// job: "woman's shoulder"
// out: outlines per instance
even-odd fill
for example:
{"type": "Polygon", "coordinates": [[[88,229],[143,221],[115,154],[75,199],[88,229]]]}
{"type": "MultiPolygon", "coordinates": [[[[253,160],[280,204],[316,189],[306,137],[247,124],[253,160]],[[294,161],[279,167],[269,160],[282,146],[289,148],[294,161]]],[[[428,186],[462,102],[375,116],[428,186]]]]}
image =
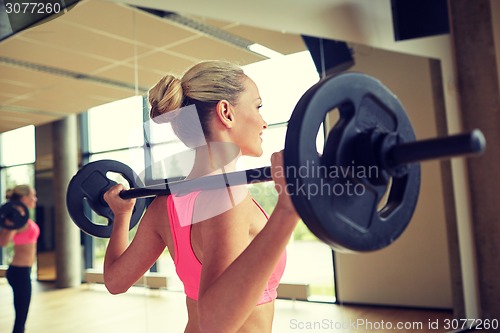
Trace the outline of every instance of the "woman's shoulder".
{"type": "Polygon", "coordinates": [[[167,201],[168,197],[166,196],[156,196],[150,203],[147,207],[147,211],[149,211],[153,213],[161,213],[166,211],[167,209],[167,201]]]}
{"type": "Polygon", "coordinates": [[[244,186],[233,186],[220,189],[198,192],[194,206],[193,221],[197,221],[197,222],[211,219],[217,217],[218,219],[231,218],[236,214],[243,214],[246,210],[250,209],[252,201],[248,189],[244,186]]]}
{"type": "Polygon", "coordinates": [[[141,220],[141,224],[147,224],[154,228],[158,227],[162,227],[164,224],[168,225],[170,221],[167,212],[167,196],[157,196],[148,205],[145,213],[141,220]]]}

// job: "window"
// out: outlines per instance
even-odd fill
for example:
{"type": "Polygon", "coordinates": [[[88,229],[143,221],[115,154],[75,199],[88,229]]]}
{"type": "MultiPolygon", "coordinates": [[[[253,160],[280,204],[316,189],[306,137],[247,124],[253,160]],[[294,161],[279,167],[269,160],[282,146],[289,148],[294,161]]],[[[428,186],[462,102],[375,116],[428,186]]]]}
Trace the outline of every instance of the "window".
{"type": "Polygon", "coordinates": [[[265,120],[269,124],[276,124],[288,121],[292,113],[295,106],[300,98],[319,78],[314,64],[310,56],[309,52],[302,52],[281,57],[266,60],[245,66],[243,68],[246,74],[256,82],[263,101],[262,114],[265,120]]]}
{"type": "MultiPolygon", "coordinates": [[[[143,105],[143,96],[135,96],[92,108],[88,110],[88,143],[89,151],[84,153],[90,162],[99,160],[108,159],[121,162],[129,166],[138,175],[141,180],[144,180],[145,165],[144,152],[143,105]]],[[[86,266],[90,264],[95,268],[102,268],[105,250],[108,243],[109,239],[96,238],[92,238],[93,253],[94,253],[93,263],[86,263],[86,266]]],[[[93,222],[97,224],[107,224],[106,219],[93,213],[93,222]]],[[[115,181],[126,184],[126,182],[123,177],[111,174],[109,178],[115,181]]],[[[131,233],[131,238],[135,232],[135,229],[131,233]]]]}
{"type": "Polygon", "coordinates": [[[0,135],[0,166],[10,166],[30,163],[34,163],[35,159],[35,135],[34,126],[31,125],[3,133],[0,135]]]}
{"type": "Polygon", "coordinates": [[[113,102],[89,109],[88,113],[89,137],[89,152],[94,153],[140,146],[144,143],[142,124],[143,120],[142,103],[143,98],[140,96],[133,97],[113,102]]]}
{"type": "MultiPolygon", "coordinates": [[[[0,191],[1,193],[0,204],[5,203],[5,191],[21,184],[26,184],[34,186],[35,139],[35,133],[34,126],[31,125],[0,134],[0,191]]],[[[13,245],[11,241],[4,250],[0,247],[0,265],[4,262],[10,262],[13,254],[13,245]]],[[[35,212],[31,211],[30,215],[33,219],[35,212]]]]}

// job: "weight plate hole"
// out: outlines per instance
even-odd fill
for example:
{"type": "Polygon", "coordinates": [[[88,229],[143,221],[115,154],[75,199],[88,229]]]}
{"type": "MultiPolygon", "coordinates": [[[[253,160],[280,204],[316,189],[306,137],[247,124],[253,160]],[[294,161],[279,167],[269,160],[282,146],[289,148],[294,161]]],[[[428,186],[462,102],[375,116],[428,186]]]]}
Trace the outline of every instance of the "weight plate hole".
{"type": "Polygon", "coordinates": [[[93,224],[98,225],[107,226],[108,222],[107,218],[104,217],[99,215],[93,211],[88,202],[87,198],[84,198],[83,203],[83,213],[88,220],[92,221],[93,224]]]}
{"type": "Polygon", "coordinates": [[[128,180],[119,173],[109,171],[106,173],[106,177],[111,180],[117,183],[121,184],[128,190],[130,187],[128,180]]]}
{"type": "Polygon", "coordinates": [[[381,213],[381,212],[386,206],[388,202],[388,200],[392,185],[392,181],[393,179],[391,176],[388,181],[385,193],[382,196],[377,205],[377,212],[381,213]]]}
{"type": "Polygon", "coordinates": [[[323,122],[320,126],[318,132],[316,136],[316,147],[319,155],[323,155],[325,146],[325,138],[327,138],[331,131],[337,124],[340,118],[339,112],[338,108],[334,108],[326,113],[325,118],[323,122]]]}

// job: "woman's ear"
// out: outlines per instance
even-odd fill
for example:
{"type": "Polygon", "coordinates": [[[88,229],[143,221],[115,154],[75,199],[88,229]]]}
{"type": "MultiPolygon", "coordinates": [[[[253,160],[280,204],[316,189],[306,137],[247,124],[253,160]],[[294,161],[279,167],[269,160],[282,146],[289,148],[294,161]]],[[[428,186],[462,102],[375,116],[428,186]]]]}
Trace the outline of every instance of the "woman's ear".
{"type": "Polygon", "coordinates": [[[230,103],[226,100],[221,100],[217,103],[216,108],[216,114],[218,118],[218,119],[222,124],[224,126],[227,128],[232,128],[234,124],[235,119],[234,118],[234,109],[230,103]]]}

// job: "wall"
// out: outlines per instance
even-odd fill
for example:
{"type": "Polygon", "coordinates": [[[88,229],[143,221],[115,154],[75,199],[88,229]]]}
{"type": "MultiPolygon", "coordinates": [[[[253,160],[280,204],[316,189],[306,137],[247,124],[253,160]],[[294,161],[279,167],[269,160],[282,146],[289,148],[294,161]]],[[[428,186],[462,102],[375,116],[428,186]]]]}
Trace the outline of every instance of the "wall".
{"type": "MultiPolygon", "coordinates": [[[[494,34],[495,42],[495,50],[497,61],[498,77],[500,81],[500,1],[491,0],[492,11],[493,15],[492,19],[493,21],[494,34]]],[[[500,96],[500,91],[499,94],[500,96]]]]}

